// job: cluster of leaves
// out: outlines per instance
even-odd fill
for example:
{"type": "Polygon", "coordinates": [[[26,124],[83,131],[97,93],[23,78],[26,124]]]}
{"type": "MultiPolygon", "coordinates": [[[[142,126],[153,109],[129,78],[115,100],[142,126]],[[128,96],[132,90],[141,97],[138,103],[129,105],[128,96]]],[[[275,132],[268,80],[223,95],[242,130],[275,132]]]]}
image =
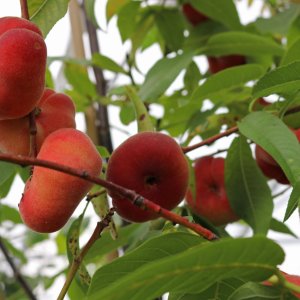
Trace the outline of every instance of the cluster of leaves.
{"type": "MultiPolygon", "coordinates": [[[[280,246],[266,237],[269,230],[293,235],[292,231],[282,222],[272,218],[274,203],[271,189],[254,160],[250,141],[260,145],[270,153],[282,168],[291,183],[292,189],[285,214],[282,218],[285,222],[300,205],[300,145],[287,127],[299,128],[299,113],[285,114],[289,109],[299,107],[300,59],[300,5],[291,1],[265,1],[264,9],[272,15],[267,18],[259,18],[246,25],[241,23],[236,4],[233,0],[214,0],[150,1],[108,0],[106,8],[107,24],[115,17],[122,42],[130,45],[129,51],[125,54],[123,65],[99,53],[94,53],[90,59],[81,60],[69,57],[49,58],[49,65],[58,58],[64,62],[64,73],[68,83],[68,92],[76,103],[78,112],[83,112],[91,105],[97,103],[109,106],[119,106],[119,119],[125,126],[137,120],[132,97],[143,101],[148,110],[157,131],[165,131],[186,146],[196,137],[204,139],[233,126],[238,126],[239,134],[232,142],[226,154],[226,188],[231,204],[235,211],[252,230],[253,237],[235,239],[231,238],[225,228],[209,227],[223,239],[214,243],[207,242],[183,228],[161,220],[139,224],[132,224],[118,229],[118,237],[112,240],[111,232],[107,232],[92,246],[68,292],[71,299],[153,299],[169,292],[168,300],[219,299],[295,299],[286,289],[265,286],[259,283],[278,273],[278,266],[284,261],[284,254],[280,246]],[[124,77],[131,89],[115,82],[104,96],[100,96],[87,70],[92,66],[97,67],[124,77]],[[238,54],[247,57],[247,64],[224,70],[216,74],[210,74],[201,64],[207,56],[220,56],[238,54]],[[188,2],[208,16],[208,21],[195,27],[188,23],[181,10],[183,2],[188,2]],[[145,75],[141,73],[137,58],[153,46],[159,46],[160,56],[145,75]],[[254,104],[257,98],[271,96],[273,104],[256,112],[254,104]],[[154,105],[162,107],[163,115],[158,118],[151,110],[154,105]],[[120,248],[125,254],[109,263],[108,255],[117,255],[120,248]],[[174,89],[173,82],[182,77],[182,83],[174,89]],[[140,83],[135,79],[142,76],[140,83]]],[[[68,1],[49,1],[28,0],[30,15],[46,35],[57,21],[66,13],[68,1]]],[[[57,256],[68,256],[70,263],[79,252],[79,240],[85,218],[83,214],[54,238],[58,251],[57,256]]],[[[1,239],[21,264],[27,264],[27,257],[8,238],[15,225],[20,226],[21,221],[15,209],[1,204],[0,222],[6,238],[1,239]]],[[[5,198],[17,173],[26,180],[28,174],[22,168],[0,162],[0,197],[5,198]]],[[[20,290],[10,276],[1,274],[1,287],[11,299],[20,298],[20,290]]],[[[22,247],[30,247],[49,239],[49,235],[39,235],[24,230],[27,244],[23,241],[22,247]]],[[[90,21],[101,30],[95,12],[95,0],[88,0],[83,2],[90,21]]],[[[29,279],[34,286],[41,281],[47,289],[64,270],[60,270],[54,277],[43,278],[42,272],[29,279]]],[[[203,220],[192,215],[184,208],[178,208],[178,212],[202,224],[203,220]]],[[[50,75],[47,84],[54,85],[50,75]]]]}

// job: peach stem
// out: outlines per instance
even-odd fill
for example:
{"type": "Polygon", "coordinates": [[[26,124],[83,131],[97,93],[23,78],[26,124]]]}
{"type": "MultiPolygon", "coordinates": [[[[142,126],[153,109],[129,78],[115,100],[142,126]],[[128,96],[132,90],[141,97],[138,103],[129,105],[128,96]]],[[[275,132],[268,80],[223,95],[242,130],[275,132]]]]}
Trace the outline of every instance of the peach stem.
{"type": "Polygon", "coordinates": [[[208,145],[223,137],[228,136],[238,131],[238,127],[236,126],[233,127],[221,133],[215,135],[203,141],[193,145],[185,147],[182,147],[183,154],[184,153],[186,153],[201,147],[201,146],[208,145]]]}

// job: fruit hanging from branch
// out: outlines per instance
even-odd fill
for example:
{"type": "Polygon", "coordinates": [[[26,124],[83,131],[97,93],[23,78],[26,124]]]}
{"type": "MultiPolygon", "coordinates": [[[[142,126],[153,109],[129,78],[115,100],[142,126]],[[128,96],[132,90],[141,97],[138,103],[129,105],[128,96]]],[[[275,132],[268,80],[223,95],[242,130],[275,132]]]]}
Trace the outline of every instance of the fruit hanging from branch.
{"type": "Polygon", "coordinates": [[[47,52],[46,45],[39,29],[36,25],[27,20],[15,17],[5,17],[0,19],[0,55],[1,59],[0,66],[0,120],[13,119],[24,117],[33,110],[44,91],[46,63],[47,52]]]}
{"type": "MultiPolygon", "coordinates": [[[[272,157],[271,155],[266,152],[263,148],[258,145],[256,145],[255,150],[255,154],[257,163],[264,175],[270,179],[274,179],[278,182],[282,184],[290,184],[289,180],[288,179],[279,165],[272,157]]],[[[300,129],[296,129],[298,130],[292,130],[300,143],[300,129]]]]}
{"type": "Polygon", "coordinates": [[[183,13],[189,22],[194,26],[196,26],[208,20],[208,17],[199,11],[190,4],[189,3],[185,3],[182,5],[182,9],[183,13]]]}
{"type": "MultiPolygon", "coordinates": [[[[57,93],[51,89],[45,88],[43,95],[39,101],[35,110],[36,136],[37,150],[39,150],[46,137],[51,133],[61,128],[76,128],[75,117],[75,107],[73,102],[70,97],[62,93],[57,93]]],[[[28,117],[27,116],[22,118],[9,120],[4,120],[0,121],[0,133],[1,137],[0,144],[0,151],[6,153],[24,155],[29,155],[30,151],[30,129],[28,117]]]]}
{"type": "MultiPolygon", "coordinates": [[[[107,180],[129,189],[133,190],[137,193],[163,207],[170,210],[177,206],[181,202],[185,195],[188,183],[188,163],[179,145],[170,137],[164,134],[155,132],[141,132],[129,138],[114,151],[109,160],[107,168],[107,180]]],[[[155,213],[142,210],[120,196],[109,191],[112,201],[117,213],[123,218],[129,221],[136,222],[143,222],[159,217],[155,213]]]]}
{"type": "Polygon", "coordinates": [[[233,212],[226,194],[224,176],[225,162],[225,158],[215,158],[211,156],[205,156],[196,160],[194,165],[195,175],[195,198],[191,190],[188,191],[186,197],[186,201],[188,205],[195,214],[203,217],[216,226],[224,225],[235,221],[239,219],[237,215],[233,212]]]}
{"type": "MultiPolygon", "coordinates": [[[[79,178],[56,171],[35,166],[31,178],[27,181],[23,195],[19,205],[20,214],[25,224],[33,230],[39,232],[54,232],[63,227],[70,217],[79,203],[92,186],[92,183],[79,178]]],[[[93,176],[97,176],[101,173],[102,160],[96,148],[88,136],[80,131],[70,128],[64,128],[56,131],[49,135],[44,142],[37,157],[39,159],[46,160],[82,170],[93,176]]]]}

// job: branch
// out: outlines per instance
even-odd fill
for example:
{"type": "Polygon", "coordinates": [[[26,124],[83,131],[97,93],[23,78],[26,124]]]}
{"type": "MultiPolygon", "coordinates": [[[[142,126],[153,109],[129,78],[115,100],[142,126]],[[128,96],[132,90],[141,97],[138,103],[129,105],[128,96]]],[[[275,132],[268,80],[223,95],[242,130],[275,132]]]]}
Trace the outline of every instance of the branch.
{"type": "Polygon", "coordinates": [[[57,299],[58,300],[63,300],[72,282],[81,263],[84,257],[88,251],[97,239],[98,240],[101,236],[101,234],[104,229],[109,226],[109,224],[114,213],[114,209],[112,208],[102,221],[98,222],[95,229],[90,238],[86,244],[82,249],[77,257],[75,257],[68,272],[65,283],[57,299]]]}
{"type": "MultiPolygon", "coordinates": [[[[109,152],[112,152],[113,148],[111,139],[110,128],[108,113],[107,106],[103,105],[99,103],[96,103],[97,107],[97,112],[96,110],[97,116],[96,125],[98,129],[98,137],[101,145],[107,148],[109,152]]],[[[84,17],[87,31],[89,39],[90,50],[92,55],[95,53],[100,53],[99,40],[98,42],[97,30],[93,24],[89,19],[86,12],[84,3],[82,7],[84,17]]],[[[97,67],[93,66],[93,70],[95,78],[96,84],[96,90],[100,96],[105,96],[107,91],[107,85],[102,69],[97,67]]]]}
{"type": "Polygon", "coordinates": [[[197,233],[201,236],[208,240],[214,240],[219,238],[216,235],[207,229],[198,224],[189,222],[187,219],[168,210],[163,208],[149,200],[144,198],[140,195],[133,191],[125,188],[112,182],[91,175],[86,171],[77,169],[46,160],[42,160],[35,158],[17,155],[12,155],[0,153],[0,161],[4,161],[16,164],[23,166],[31,165],[38,166],[62,172],[88,181],[101,186],[126,199],[130,201],[135,205],[139,206],[143,209],[148,210],[155,213],[164,218],[174,223],[177,223],[192,230],[197,233]]]}
{"type": "Polygon", "coordinates": [[[37,155],[37,144],[36,140],[37,128],[35,118],[36,113],[36,109],[35,109],[28,115],[29,119],[29,125],[30,143],[30,154],[28,154],[32,157],[36,157],[37,155]]]}
{"type": "Polygon", "coordinates": [[[3,253],[13,272],[16,279],[20,284],[23,289],[27,295],[29,299],[33,300],[37,300],[37,299],[34,294],[33,294],[29,285],[22,275],[18,269],[15,265],[13,260],[10,256],[9,253],[2,240],[0,236],[0,248],[3,253]]]}
{"type": "Polygon", "coordinates": [[[217,134],[203,141],[193,145],[185,147],[182,147],[182,151],[185,153],[189,152],[198,148],[205,145],[209,145],[219,139],[223,137],[228,136],[238,131],[238,127],[236,126],[233,127],[227,130],[222,133],[217,134]]]}
{"type": "Polygon", "coordinates": [[[22,18],[29,20],[30,16],[29,18],[29,13],[28,9],[27,0],[20,0],[21,12],[22,18]]]}

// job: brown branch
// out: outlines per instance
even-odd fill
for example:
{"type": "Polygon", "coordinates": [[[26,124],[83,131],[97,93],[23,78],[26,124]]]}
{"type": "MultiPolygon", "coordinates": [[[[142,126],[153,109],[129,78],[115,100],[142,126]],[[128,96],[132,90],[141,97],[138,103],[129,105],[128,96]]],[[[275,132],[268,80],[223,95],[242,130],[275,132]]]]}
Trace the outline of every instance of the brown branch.
{"type": "Polygon", "coordinates": [[[58,300],[63,300],[68,290],[83,259],[86,254],[91,247],[95,242],[97,240],[101,237],[101,234],[104,229],[109,226],[112,217],[114,213],[114,209],[112,207],[107,215],[106,215],[102,221],[98,222],[90,238],[84,247],[83,247],[78,256],[73,259],[72,263],[67,275],[66,280],[62,289],[57,299],[58,300]]]}
{"type": "Polygon", "coordinates": [[[8,251],[1,238],[0,236],[0,248],[4,255],[8,263],[13,271],[14,275],[16,279],[20,284],[24,291],[27,295],[29,299],[33,300],[37,300],[37,299],[33,293],[29,285],[18,269],[14,263],[13,259],[10,256],[8,251]]]}
{"type": "Polygon", "coordinates": [[[144,198],[140,195],[133,191],[125,188],[112,182],[91,175],[86,171],[77,169],[63,165],[58,164],[54,162],[24,156],[12,155],[0,153],[0,161],[4,161],[24,166],[31,165],[38,166],[62,172],[88,181],[101,186],[111,191],[115,194],[117,194],[132,202],[134,204],[144,209],[154,212],[160,216],[174,223],[177,223],[192,230],[197,233],[201,236],[208,240],[214,240],[219,238],[215,234],[198,224],[189,222],[187,219],[170,211],[163,208],[149,200],[144,198]]]}
{"type": "Polygon", "coordinates": [[[21,12],[22,18],[29,20],[29,18],[30,18],[28,9],[27,0],[20,0],[21,12]]]}
{"type": "Polygon", "coordinates": [[[37,141],[36,143],[37,128],[35,118],[36,113],[36,109],[35,109],[28,115],[29,121],[29,126],[30,144],[30,157],[36,157],[37,155],[37,141]]]}
{"type": "Polygon", "coordinates": [[[182,147],[182,151],[185,153],[186,153],[201,147],[202,146],[211,144],[217,140],[223,137],[228,136],[238,131],[238,127],[236,126],[233,127],[221,133],[215,135],[203,141],[193,145],[185,147],[182,147]]]}
{"type": "MultiPolygon", "coordinates": [[[[97,121],[96,125],[98,130],[98,136],[100,144],[101,145],[107,148],[110,153],[113,149],[110,131],[110,127],[107,106],[103,105],[100,103],[95,103],[97,109],[96,114],[97,112],[97,121]]],[[[84,4],[83,3],[82,9],[86,25],[86,27],[89,39],[90,50],[92,55],[95,53],[100,53],[99,41],[97,34],[97,30],[93,24],[89,19],[86,12],[84,4]]],[[[96,90],[100,96],[105,96],[107,91],[107,85],[102,69],[97,67],[93,66],[93,70],[95,78],[96,84],[96,90]]]]}

